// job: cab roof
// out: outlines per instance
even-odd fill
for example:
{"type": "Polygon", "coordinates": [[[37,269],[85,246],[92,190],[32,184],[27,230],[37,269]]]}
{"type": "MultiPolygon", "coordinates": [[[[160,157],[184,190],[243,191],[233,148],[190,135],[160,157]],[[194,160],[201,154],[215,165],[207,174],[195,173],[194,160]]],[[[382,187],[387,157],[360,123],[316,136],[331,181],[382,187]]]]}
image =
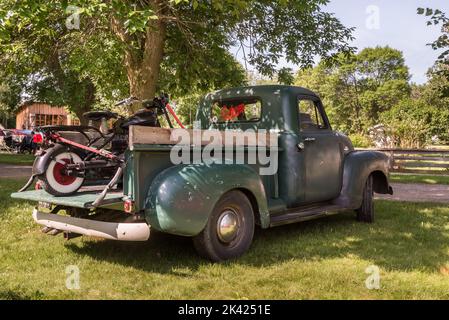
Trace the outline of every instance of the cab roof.
{"type": "Polygon", "coordinates": [[[314,92],[308,89],[301,87],[297,86],[279,85],[257,85],[255,86],[236,87],[232,88],[219,90],[209,94],[207,98],[230,96],[246,96],[244,95],[252,96],[257,95],[278,94],[282,91],[284,93],[289,93],[297,95],[306,95],[317,96],[314,92]]]}

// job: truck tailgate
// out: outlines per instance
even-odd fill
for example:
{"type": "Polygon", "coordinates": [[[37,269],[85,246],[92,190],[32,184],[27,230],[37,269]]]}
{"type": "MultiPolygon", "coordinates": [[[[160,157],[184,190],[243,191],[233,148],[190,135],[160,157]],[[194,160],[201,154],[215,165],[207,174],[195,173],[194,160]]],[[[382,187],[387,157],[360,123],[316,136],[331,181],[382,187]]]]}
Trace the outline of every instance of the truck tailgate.
{"type": "MultiPolygon", "coordinates": [[[[12,198],[49,203],[57,205],[62,205],[70,207],[87,208],[92,208],[92,204],[101,192],[96,190],[94,191],[90,190],[84,191],[82,190],[70,196],[58,197],[52,195],[42,190],[31,190],[33,191],[18,192],[11,194],[12,198]]],[[[112,191],[107,194],[101,207],[107,207],[113,209],[117,206],[117,209],[123,209],[123,195],[122,191],[112,191]]]]}

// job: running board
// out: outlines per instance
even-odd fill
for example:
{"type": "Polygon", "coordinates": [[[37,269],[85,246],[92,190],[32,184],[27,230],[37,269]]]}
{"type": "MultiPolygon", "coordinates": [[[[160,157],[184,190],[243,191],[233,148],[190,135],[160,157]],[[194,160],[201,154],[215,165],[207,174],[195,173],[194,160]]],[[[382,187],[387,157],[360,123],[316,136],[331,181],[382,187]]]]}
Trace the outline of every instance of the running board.
{"type": "Polygon", "coordinates": [[[311,220],[335,214],[348,209],[338,205],[332,204],[322,204],[320,205],[316,205],[301,207],[295,209],[291,209],[280,214],[275,214],[270,217],[270,227],[280,226],[282,225],[311,220]]]}

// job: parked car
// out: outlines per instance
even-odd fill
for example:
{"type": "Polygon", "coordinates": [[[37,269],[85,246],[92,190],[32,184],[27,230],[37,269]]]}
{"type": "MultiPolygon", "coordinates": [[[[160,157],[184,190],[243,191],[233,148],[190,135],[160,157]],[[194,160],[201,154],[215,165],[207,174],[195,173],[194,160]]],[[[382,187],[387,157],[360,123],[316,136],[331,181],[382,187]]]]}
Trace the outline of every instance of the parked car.
{"type": "Polygon", "coordinates": [[[30,130],[4,129],[6,130],[0,130],[0,137],[2,140],[2,148],[8,151],[15,153],[21,154],[25,153],[34,154],[37,148],[37,146],[33,141],[34,132],[30,130]]]}
{"type": "Polygon", "coordinates": [[[374,221],[373,193],[393,194],[388,179],[388,159],[383,153],[372,151],[356,151],[346,136],[333,130],[320,98],[310,90],[298,87],[269,85],[221,90],[207,95],[201,102],[196,117],[202,131],[187,130],[189,138],[200,133],[200,140],[193,143],[179,143],[179,129],[168,129],[131,126],[122,184],[124,189],[113,189],[99,206],[93,206],[100,192],[82,190],[71,196],[55,197],[42,190],[13,193],[12,197],[40,202],[32,214],[36,222],[45,226],[44,231],[52,234],[63,232],[67,238],[80,235],[95,236],[113,240],[146,241],[149,237],[151,228],[159,231],[193,238],[193,243],[199,254],[213,261],[222,261],[240,256],[250,248],[256,225],[263,229],[327,216],[346,210],[355,210],[358,221],[370,223],[374,221]],[[192,163],[172,161],[181,148],[187,148],[190,155],[210,148],[210,140],[204,136],[214,135],[225,136],[231,132],[240,142],[215,143],[224,149],[223,154],[214,153],[212,162],[201,161],[192,163]],[[276,163],[272,172],[261,173],[268,165],[252,155],[264,149],[268,158],[276,163]],[[258,134],[255,139],[247,138],[246,131],[258,134]],[[238,152],[243,153],[243,162],[235,161],[238,152]],[[230,146],[238,148],[226,153],[230,146]],[[260,137],[268,137],[269,144],[260,137]],[[64,210],[68,215],[57,214],[64,210]]]}

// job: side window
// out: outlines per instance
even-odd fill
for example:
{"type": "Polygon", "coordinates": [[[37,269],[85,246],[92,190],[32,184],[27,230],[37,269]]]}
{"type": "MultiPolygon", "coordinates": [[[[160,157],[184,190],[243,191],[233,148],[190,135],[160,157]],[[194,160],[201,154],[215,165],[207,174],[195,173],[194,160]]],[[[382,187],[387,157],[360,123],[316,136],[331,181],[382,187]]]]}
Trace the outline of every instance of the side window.
{"type": "Polygon", "coordinates": [[[314,131],[323,129],[327,128],[317,105],[314,101],[305,99],[298,99],[298,108],[300,131],[309,131],[313,130],[314,131]]]}

